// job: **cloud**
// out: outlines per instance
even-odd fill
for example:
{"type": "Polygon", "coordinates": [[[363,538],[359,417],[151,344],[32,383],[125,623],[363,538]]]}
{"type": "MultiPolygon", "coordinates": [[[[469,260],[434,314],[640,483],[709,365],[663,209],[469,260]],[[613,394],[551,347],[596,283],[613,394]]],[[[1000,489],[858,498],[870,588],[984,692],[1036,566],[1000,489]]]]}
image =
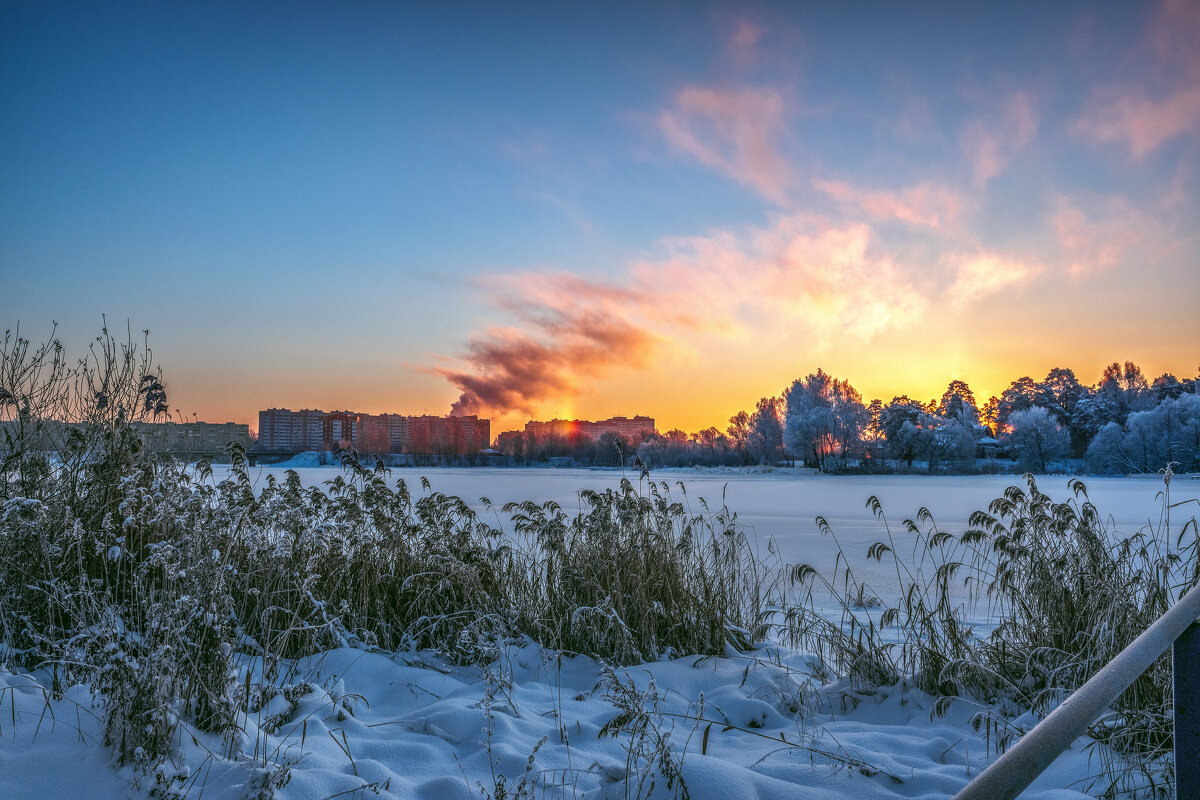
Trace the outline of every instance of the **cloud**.
{"type": "Polygon", "coordinates": [[[1191,159],[1187,158],[1176,168],[1169,184],[1163,193],[1159,201],[1162,208],[1169,211],[1185,207],[1191,202],[1191,192],[1189,187],[1193,185],[1194,169],[1191,159]]]}
{"type": "Polygon", "coordinates": [[[784,206],[792,172],[791,164],[778,150],[779,141],[786,134],[785,105],[782,95],[776,89],[751,87],[719,88],[693,86],[682,89],[676,96],[674,106],[660,114],[657,125],[671,146],[738,182],[752,187],[772,202],[784,206]]]}
{"type": "Polygon", "coordinates": [[[1099,91],[1093,97],[1090,109],[1075,124],[1076,131],[1101,143],[1123,143],[1128,145],[1131,157],[1139,161],[1165,142],[1180,135],[1200,129],[1200,85],[1178,88],[1160,100],[1151,99],[1142,88],[1110,88],[1099,91]]]}
{"type": "Polygon", "coordinates": [[[1168,0],[1162,4],[1128,62],[1125,80],[1096,88],[1074,126],[1075,133],[1101,143],[1127,145],[1132,159],[1141,160],[1165,143],[1182,135],[1200,131],[1200,47],[1200,5],[1191,0],[1168,0]]]}
{"type": "Polygon", "coordinates": [[[837,220],[805,213],[779,216],[770,225],[718,230],[705,235],[663,239],[658,256],[627,264],[602,281],[563,271],[509,274],[484,278],[478,285],[518,326],[490,328],[471,339],[457,366],[433,369],[461,390],[453,413],[529,414],[575,399],[595,382],[628,371],[666,368],[671,361],[721,339],[773,346],[796,340],[815,351],[846,337],[864,342],[920,320],[935,301],[958,313],[996,292],[1030,281],[1041,267],[980,247],[935,262],[932,270],[924,258],[899,259],[868,222],[837,220]],[[935,287],[950,285],[938,296],[935,287]]]}
{"type": "Polygon", "coordinates": [[[754,63],[757,57],[757,49],[760,41],[766,33],[766,28],[740,17],[735,23],[726,45],[727,56],[734,65],[744,68],[754,63]]]}
{"type": "Polygon", "coordinates": [[[952,256],[948,260],[955,276],[953,282],[946,292],[946,297],[952,309],[961,311],[971,304],[989,295],[1010,287],[1026,283],[1039,271],[1039,266],[1028,264],[990,251],[980,251],[973,254],[952,256]]]}
{"type": "Polygon", "coordinates": [[[1016,155],[1031,142],[1037,130],[1038,122],[1032,96],[1025,92],[1015,92],[1006,99],[998,114],[991,118],[973,121],[964,127],[961,138],[962,149],[971,164],[974,183],[977,187],[981,187],[1006,169],[1016,155]]]}
{"type": "Polygon", "coordinates": [[[1139,271],[1152,267],[1179,250],[1184,244],[1177,234],[1155,216],[1146,213],[1122,197],[1100,198],[1078,204],[1064,197],[1059,197],[1051,221],[1059,245],[1062,261],[1071,275],[1085,276],[1116,268],[1136,266],[1139,271]]]}
{"type": "Polygon", "coordinates": [[[463,357],[467,368],[440,367],[433,369],[460,389],[460,397],[452,406],[452,414],[533,412],[542,401],[579,394],[584,381],[600,377],[616,367],[643,368],[655,343],[653,334],[630,319],[622,305],[634,295],[622,289],[589,282],[568,273],[522,274],[484,281],[497,291],[495,303],[519,318],[534,335],[522,329],[494,327],[471,340],[463,357]]]}
{"type": "Polygon", "coordinates": [[[921,302],[904,271],[886,254],[873,252],[873,233],[865,223],[840,224],[806,215],[781,218],[773,227],[746,230],[741,236],[727,231],[707,236],[670,241],[671,256],[661,261],[638,263],[631,277],[635,283],[660,286],[659,302],[666,307],[691,309],[686,315],[675,314],[674,323],[693,330],[737,337],[799,327],[819,337],[848,334],[867,341],[883,329],[913,317],[921,302]]]}
{"type": "Polygon", "coordinates": [[[897,220],[915,225],[938,229],[956,224],[963,206],[963,200],[957,192],[947,187],[935,185],[927,182],[900,191],[872,190],[856,187],[844,182],[817,180],[812,183],[816,188],[843,204],[856,207],[877,220],[897,220]]]}
{"type": "Polygon", "coordinates": [[[843,224],[805,215],[780,218],[773,226],[663,241],[663,257],[630,264],[611,282],[594,281],[566,272],[524,273],[488,278],[479,285],[492,295],[494,304],[523,324],[519,327],[494,327],[471,339],[458,366],[433,369],[461,390],[452,413],[535,414],[539,408],[578,396],[593,382],[620,371],[642,369],[671,358],[708,337],[764,337],[771,339],[803,333],[814,344],[847,335],[866,341],[884,331],[917,318],[925,305],[907,269],[881,250],[866,223],[843,224]]]}
{"type": "Polygon", "coordinates": [[[812,226],[814,221],[801,217],[782,220],[775,230],[765,234],[765,279],[762,289],[767,305],[784,324],[802,320],[810,322],[818,335],[831,336],[846,333],[865,341],[891,327],[916,319],[925,304],[907,271],[888,254],[874,251],[875,240],[871,228],[863,223],[812,226]]]}

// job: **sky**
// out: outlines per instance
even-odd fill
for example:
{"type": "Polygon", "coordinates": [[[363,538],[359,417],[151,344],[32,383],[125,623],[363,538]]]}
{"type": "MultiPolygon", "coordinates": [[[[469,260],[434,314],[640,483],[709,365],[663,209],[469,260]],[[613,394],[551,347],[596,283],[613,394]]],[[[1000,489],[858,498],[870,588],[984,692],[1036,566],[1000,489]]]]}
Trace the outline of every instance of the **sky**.
{"type": "Polygon", "coordinates": [[[981,403],[1017,378],[1065,365],[1093,384],[1107,362],[1133,360],[1147,373],[1196,377],[1200,362],[1200,10],[1198,2],[721,4],[29,3],[0,0],[0,324],[37,341],[56,331],[71,353],[82,354],[106,316],[111,329],[147,330],[177,418],[257,423],[257,410],[273,407],[490,416],[495,433],[534,419],[650,414],[661,429],[715,426],[819,367],[850,382],[867,398],[938,397],[952,379],[968,381],[981,403]]]}

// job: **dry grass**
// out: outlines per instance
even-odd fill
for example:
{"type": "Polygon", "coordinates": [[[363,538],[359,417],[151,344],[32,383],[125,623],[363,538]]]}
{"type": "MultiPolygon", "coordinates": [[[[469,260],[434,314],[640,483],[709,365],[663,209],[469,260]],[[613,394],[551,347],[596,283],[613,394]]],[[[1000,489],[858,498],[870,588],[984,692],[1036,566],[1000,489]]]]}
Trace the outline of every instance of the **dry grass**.
{"type": "Polygon", "coordinates": [[[435,649],[459,663],[489,661],[503,636],[526,635],[549,647],[626,665],[672,653],[724,653],[728,647],[746,648],[765,633],[767,579],[729,513],[690,515],[659,485],[640,495],[628,481],[617,491],[582,494],[582,511],[570,519],[554,505],[512,507],[512,535],[483,523],[463,500],[428,490],[415,498],[403,481],[389,486],[387,471],[345,459],[345,472],[324,489],[303,489],[295,473],[254,490],[241,451],[233,448],[230,477],[216,484],[203,463],[194,469],[151,459],[118,431],[99,434],[106,447],[124,446],[122,471],[52,469],[40,484],[40,497],[6,497],[0,503],[0,621],[4,659],[25,668],[52,667],[60,688],[86,680],[106,699],[107,740],[121,759],[149,769],[170,753],[180,719],[201,730],[235,736],[238,718],[260,687],[235,685],[236,658],[262,658],[266,680],[275,680],[287,661],[339,645],[435,649]]]}
{"type": "MultiPolygon", "coordinates": [[[[1071,481],[1073,499],[1059,504],[1039,490],[1032,476],[971,516],[968,529],[959,536],[939,529],[926,509],[903,525],[917,552],[915,564],[901,556],[876,498],[869,500],[888,537],[870,547],[869,557],[893,562],[901,592],[897,603],[873,608],[854,599],[873,596],[840,557],[837,577],[829,578],[802,564],[791,571],[792,582],[803,589],[801,601],[789,607],[782,633],[791,645],[822,655],[834,671],[873,686],[909,681],[943,700],[940,710],[957,697],[980,705],[975,724],[997,730],[996,746],[1003,749],[1020,731],[1010,720],[1032,710],[1041,717],[1114,658],[1197,581],[1197,537],[1194,517],[1177,530],[1171,528],[1170,471],[1166,471],[1161,522],[1124,537],[1108,529],[1080,480],[1071,481]],[[841,599],[841,621],[831,621],[815,610],[827,592],[841,599]],[[992,632],[978,636],[967,621],[990,617],[992,632]]],[[[1136,791],[1169,797],[1173,783],[1172,670],[1168,651],[1121,696],[1109,713],[1092,725],[1091,736],[1112,749],[1100,751],[1101,769],[1091,789],[1106,797],[1136,791]]]]}
{"type": "MultiPolygon", "coordinates": [[[[0,662],[51,671],[54,692],[86,680],[103,696],[106,738],[118,757],[153,775],[176,748],[182,726],[224,735],[228,757],[244,757],[238,721],[288,681],[291,659],[332,647],[435,648],[458,662],[488,662],[505,636],[525,635],[554,650],[587,654],[619,665],[683,653],[718,655],[750,648],[775,626],[778,639],[822,657],[832,673],[875,686],[909,682],[936,696],[980,704],[979,724],[996,730],[999,747],[1018,732],[1012,719],[1031,710],[1042,714],[1111,659],[1198,579],[1195,519],[1172,528],[1168,472],[1160,524],[1121,538],[1109,530],[1079,481],[1069,502],[1055,503],[1029,478],[974,515],[961,535],[940,530],[927,510],[904,524],[906,549],[915,545],[915,558],[902,557],[877,499],[869,501],[886,534],[867,555],[893,564],[902,596],[885,605],[842,559],[831,578],[801,564],[790,571],[791,589],[782,585],[779,568],[762,563],[728,509],[693,511],[663,483],[623,481],[617,490],[581,493],[579,512],[525,502],[506,505],[508,532],[485,522],[462,500],[421,487],[420,493],[346,456],[344,473],[324,488],[303,488],[296,472],[256,488],[236,447],[229,478],[216,483],[204,463],[190,469],[145,454],[129,424],[154,412],[165,399],[146,352],[104,333],[89,359],[69,369],[59,347],[6,339],[0,358],[0,421],[8,423],[0,450],[0,662]],[[841,600],[842,618],[831,620],[816,611],[828,593],[841,600]],[[995,626],[983,637],[968,624],[986,610],[995,626]],[[255,681],[236,682],[238,664],[256,662],[255,681]],[[66,417],[81,423],[70,430],[49,422],[66,417]]],[[[1171,668],[1165,656],[1127,691],[1091,733],[1120,757],[1105,760],[1100,793],[1114,796],[1135,787],[1162,794],[1172,785],[1171,668]]]]}

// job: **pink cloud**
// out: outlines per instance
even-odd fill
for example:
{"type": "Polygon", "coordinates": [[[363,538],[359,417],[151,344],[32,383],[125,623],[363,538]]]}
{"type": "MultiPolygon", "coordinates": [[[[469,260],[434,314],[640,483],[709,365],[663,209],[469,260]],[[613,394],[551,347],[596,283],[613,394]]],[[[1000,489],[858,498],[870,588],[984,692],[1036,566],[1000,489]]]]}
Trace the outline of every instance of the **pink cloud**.
{"type": "Polygon", "coordinates": [[[723,89],[692,86],[684,88],[676,97],[674,107],[661,113],[658,120],[659,128],[672,147],[695,158],[705,165],[741,183],[752,187],[769,200],[784,206],[792,171],[791,166],[779,151],[778,144],[786,132],[785,105],[782,95],[774,89],[746,87],[723,89]]]}
{"type": "Polygon", "coordinates": [[[866,341],[888,329],[917,319],[925,304],[907,269],[882,250],[866,223],[841,223],[799,215],[780,219],[772,226],[664,241],[665,257],[634,263],[611,281],[594,281],[567,272],[527,273],[492,277],[480,282],[498,307],[519,321],[520,327],[491,327],[470,340],[457,365],[432,369],[458,387],[461,395],[452,408],[455,413],[533,414],[542,407],[576,397],[596,380],[678,356],[707,337],[744,337],[773,331],[780,335],[802,332],[815,344],[846,334],[866,341]]]}
{"type": "MultiPolygon", "coordinates": [[[[1128,261],[1130,254],[1152,240],[1158,242],[1169,241],[1171,237],[1162,232],[1157,224],[1123,198],[1108,198],[1092,207],[1089,214],[1065,198],[1059,198],[1057,209],[1051,220],[1068,270],[1072,275],[1080,276],[1116,267],[1128,261]]],[[[1151,254],[1143,253],[1139,260],[1149,258],[1151,254]]]]}
{"type": "Polygon", "coordinates": [[[1038,122],[1032,96],[1025,92],[1017,92],[1010,95],[996,114],[990,118],[973,121],[963,129],[961,140],[963,150],[971,165],[975,185],[981,187],[1008,168],[1013,158],[1031,142],[1037,130],[1038,122]]]}
{"type": "Polygon", "coordinates": [[[1200,130],[1200,31],[1200,5],[1191,0],[1166,0],[1154,16],[1141,42],[1130,59],[1128,71],[1137,73],[1121,81],[1098,88],[1092,95],[1074,127],[1075,133],[1101,143],[1127,145],[1132,159],[1141,160],[1169,140],[1200,130]]]}
{"type": "Polygon", "coordinates": [[[863,342],[922,318],[930,303],[927,286],[950,284],[941,297],[953,311],[961,311],[991,294],[1030,281],[1040,267],[982,249],[946,259],[932,277],[924,263],[909,264],[893,255],[868,223],[797,214],[780,217],[770,225],[664,240],[662,257],[635,262],[603,281],[564,272],[522,273],[490,277],[480,282],[497,306],[520,323],[519,327],[492,327],[471,339],[457,366],[433,369],[461,389],[455,413],[534,414],[541,408],[560,406],[607,377],[676,359],[715,339],[797,337],[815,348],[847,335],[863,342]]]}
{"type": "Polygon", "coordinates": [[[1041,270],[1038,266],[989,251],[981,250],[975,253],[948,257],[955,277],[945,294],[952,309],[959,311],[989,295],[1027,282],[1041,270]]]}
{"type": "Polygon", "coordinates": [[[1160,200],[1160,205],[1163,209],[1172,210],[1184,207],[1191,201],[1191,192],[1188,187],[1193,185],[1194,168],[1190,159],[1185,159],[1175,170],[1170,183],[1160,200]]]}
{"type": "Polygon", "coordinates": [[[1185,133],[1200,129],[1200,85],[1178,88],[1160,100],[1151,99],[1142,87],[1109,88],[1096,93],[1093,97],[1090,110],[1075,123],[1074,131],[1102,143],[1123,143],[1128,145],[1131,157],[1139,161],[1167,141],[1185,133]]]}
{"type": "Polygon", "coordinates": [[[766,28],[742,18],[735,21],[733,32],[727,42],[726,49],[730,60],[736,65],[743,68],[749,66],[756,60],[758,44],[766,33],[766,28]]]}
{"type": "Polygon", "coordinates": [[[904,268],[885,253],[876,251],[871,227],[860,222],[812,229],[812,221],[801,218],[783,220],[776,230],[764,235],[768,253],[778,253],[768,259],[774,268],[767,271],[765,291],[771,306],[783,320],[807,319],[816,322],[819,331],[841,330],[865,341],[889,328],[915,319],[924,307],[924,301],[904,268]]]}
{"type": "Polygon", "coordinates": [[[812,183],[818,189],[843,204],[857,207],[875,219],[884,220],[894,219],[911,224],[937,229],[956,224],[962,210],[963,202],[959,194],[948,187],[935,185],[927,182],[900,191],[870,190],[852,186],[844,182],[817,180],[812,183]]]}
{"type": "Polygon", "coordinates": [[[707,236],[673,240],[669,259],[637,264],[632,276],[635,283],[660,287],[657,302],[662,308],[685,307],[695,310],[685,319],[693,330],[741,337],[763,329],[806,330],[815,340],[845,333],[867,341],[886,328],[914,319],[924,305],[908,271],[883,250],[869,225],[860,222],[842,223],[802,214],[780,218],[772,227],[748,229],[740,234],[724,231],[707,236]]]}

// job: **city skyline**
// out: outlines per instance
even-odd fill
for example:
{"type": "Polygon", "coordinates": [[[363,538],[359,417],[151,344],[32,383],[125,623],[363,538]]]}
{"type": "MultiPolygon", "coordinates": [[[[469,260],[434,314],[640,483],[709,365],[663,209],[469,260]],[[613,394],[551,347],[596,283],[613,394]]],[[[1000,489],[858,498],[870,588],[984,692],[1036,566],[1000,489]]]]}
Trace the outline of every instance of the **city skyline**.
{"type": "Polygon", "coordinates": [[[106,313],[111,328],[148,328],[175,409],[202,419],[254,424],[259,408],[355,408],[364,413],[479,414],[504,432],[532,419],[598,419],[635,411],[689,432],[716,425],[818,368],[852,383],[866,398],[936,398],[954,378],[968,382],[982,402],[1018,378],[1065,365],[1091,385],[1110,361],[1134,361],[1152,378],[1166,371],[1191,379],[1200,357],[1200,200],[1200,5],[1172,0],[1146,3],[802,7],[773,3],[536,8],[461,4],[443,7],[205,4],[6,4],[0,15],[0,277],[0,316],[36,342],[56,319],[69,353],[80,356],[106,313]]]}
{"type": "Polygon", "coordinates": [[[460,455],[477,452],[518,436],[539,440],[552,438],[570,442],[581,439],[595,440],[607,432],[632,442],[658,433],[654,419],[643,415],[611,417],[603,420],[569,420],[527,421],[522,430],[497,431],[492,438],[490,420],[473,415],[437,416],[389,413],[375,414],[346,410],[270,408],[259,411],[253,449],[264,452],[285,451],[294,452],[343,449],[354,449],[370,453],[425,453],[449,449],[460,455]]]}

